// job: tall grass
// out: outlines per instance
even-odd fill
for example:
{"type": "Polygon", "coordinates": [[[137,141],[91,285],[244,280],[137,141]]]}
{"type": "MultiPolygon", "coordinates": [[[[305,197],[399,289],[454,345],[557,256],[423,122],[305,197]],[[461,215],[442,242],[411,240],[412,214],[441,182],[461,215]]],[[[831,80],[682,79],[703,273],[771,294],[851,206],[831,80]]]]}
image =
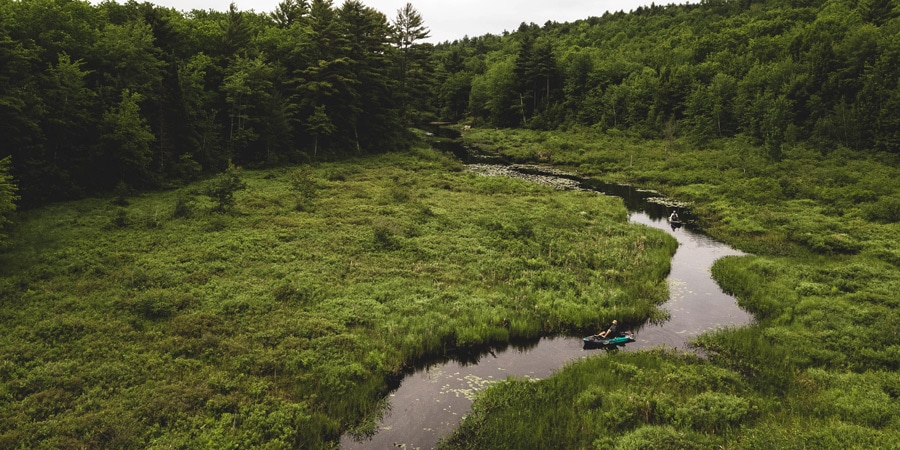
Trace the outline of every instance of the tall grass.
{"type": "Polygon", "coordinates": [[[656,351],[590,358],[574,362],[549,379],[537,381],[511,378],[484,391],[458,430],[442,443],[442,448],[603,448],[614,446],[629,448],[707,448],[727,442],[744,423],[756,417],[759,401],[738,376],[726,370],[716,368],[694,358],[656,351]]]}
{"type": "Polygon", "coordinates": [[[569,448],[894,448],[900,439],[898,372],[900,368],[900,302],[896,293],[900,285],[900,231],[892,209],[899,192],[897,155],[863,155],[840,150],[825,155],[801,144],[786,148],[779,160],[772,160],[750,143],[740,139],[715,143],[712,148],[697,149],[681,144],[672,151],[657,143],[578,130],[567,132],[502,131],[472,130],[466,137],[523,160],[533,159],[531,152],[552,151],[553,161],[611,181],[626,181],[657,189],[693,204],[700,223],[709,233],[755,255],[720,259],[712,268],[713,277],[757,318],[752,326],[714,331],[695,340],[709,359],[695,364],[735,381],[742,389],[710,383],[709,374],[686,376],[673,355],[607,356],[605,371],[574,366],[532,387],[538,395],[513,395],[520,380],[492,387],[476,404],[475,413],[449,441],[447,447],[500,448],[505,438],[515,446],[525,446],[531,438],[545,447],[561,442],[569,448]],[[629,369],[619,372],[647,374],[641,381],[617,385],[610,366],[633,359],[658,360],[671,366],[663,370],[629,369]],[[564,430],[547,440],[529,431],[534,422],[564,430]],[[572,381],[576,373],[588,373],[596,379],[583,383],[572,381]],[[515,428],[520,437],[502,430],[516,419],[522,413],[515,428]],[[554,403],[556,397],[576,405],[568,409],[554,403]],[[606,428],[596,417],[604,417],[616,426],[606,428]],[[492,403],[494,397],[508,395],[500,406],[492,403]],[[694,380],[685,385],[671,385],[672,380],[694,380]],[[542,401],[551,405],[546,412],[539,411],[542,401]],[[606,409],[609,398],[617,409],[606,409]],[[494,405],[490,412],[481,405],[494,405]]]}
{"type": "Polygon", "coordinates": [[[430,149],[302,168],[240,172],[240,186],[226,210],[197,186],[128,198],[126,207],[101,198],[56,205],[24,213],[10,250],[0,256],[0,447],[224,447],[321,448],[331,446],[345,429],[365,429],[381,411],[383,397],[397,377],[419,361],[553,333],[581,333],[615,317],[632,323],[648,319],[666,297],[665,276],[675,242],[663,233],[628,224],[621,201],[583,192],[561,192],[519,181],[465,174],[456,162],[430,149]]]}

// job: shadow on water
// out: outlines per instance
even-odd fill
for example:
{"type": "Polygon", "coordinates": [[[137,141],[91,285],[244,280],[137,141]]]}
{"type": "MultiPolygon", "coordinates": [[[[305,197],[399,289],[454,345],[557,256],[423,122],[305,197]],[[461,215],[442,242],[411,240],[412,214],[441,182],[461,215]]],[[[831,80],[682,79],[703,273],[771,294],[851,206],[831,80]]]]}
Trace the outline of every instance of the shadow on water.
{"type": "Polygon", "coordinates": [[[539,379],[548,377],[569,362],[608,351],[631,351],[659,347],[689,350],[689,341],[702,333],[722,327],[747,325],[753,318],[738,307],[734,298],[723,292],[711,277],[710,269],[714,261],[724,256],[742,253],[708,237],[695,227],[690,211],[661,198],[659,194],[629,186],[607,184],[559,172],[549,167],[515,165],[498,159],[479,156],[473,149],[465,147],[451,137],[437,136],[435,147],[454,154],[465,162],[470,170],[491,175],[519,176],[559,187],[590,190],[622,198],[630,213],[630,221],[666,231],[677,239],[679,246],[672,260],[668,283],[671,297],[662,307],[669,312],[670,318],[661,324],[646,323],[633,328],[636,341],[611,349],[586,350],[580,337],[556,336],[507,344],[424,360],[412,365],[398,382],[399,387],[389,394],[387,409],[374,436],[358,441],[347,435],[342,436],[341,445],[344,449],[433,448],[440,438],[450,434],[470,408],[475,394],[491,384],[511,376],[539,379]],[[673,207],[677,207],[685,226],[674,226],[666,220],[673,207]]]}

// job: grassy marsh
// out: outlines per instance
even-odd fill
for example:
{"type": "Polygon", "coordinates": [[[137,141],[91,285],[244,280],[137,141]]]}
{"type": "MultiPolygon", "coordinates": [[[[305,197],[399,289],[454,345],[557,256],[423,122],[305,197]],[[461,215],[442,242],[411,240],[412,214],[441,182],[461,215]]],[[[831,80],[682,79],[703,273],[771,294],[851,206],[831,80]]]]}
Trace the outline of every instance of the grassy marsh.
{"type": "Polygon", "coordinates": [[[488,389],[476,403],[472,415],[446,443],[444,448],[507,448],[534,443],[569,448],[892,448],[900,441],[900,313],[897,294],[900,283],[900,218],[894,214],[900,187],[896,155],[865,155],[839,151],[824,154],[799,145],[785,150],[779,160],[769,159],[762,150],[740,140],[724,141],[709,149],[691,149],[678,142],[637,141],[623,136],[600,135],[586,130],[562,132],[472,130],[465,139],[522,160],[537,159],[537,152],[552,152],[553,162],[611,181],[628,182],[654,188],[691,203],[709,233],[754,255],[722,258],[713,266],[713,276],[758,318],[754,325],[737,329],[724,329],[700,336],[695,343],[710,356],[705,362],[661,352],[613,355],[571,365],[552,378],[534,383],[514,379],[488,389]],[[540,427],[549,438],[529,431],[540,427]],[[640,382],[628,379],[640,373],[640,382]]]}
{"type": "Polygon", "coordinates": [[[234,206],[222,215],[199,186],[127,198],[127,202],[96,199],[53,205],[22,214],[12,248],[0,256],[0,329],[0,447],[211,447],[330,448],[344,430],[371,422],[392,379],[418,361],[492,343],[556,333],[582,333],[614,317],[634,323],[659,314],[655,306],[667,297],[665,277],[676,242],[664,233],[627,223],[626,211],[619,200],[585,192],[562,192],[520,181],[466,174],[458,163],[439,153],[422,147],[409,154],[391,154],[305,168],[242,172],[246,189],[235,192],[234,206]]]}

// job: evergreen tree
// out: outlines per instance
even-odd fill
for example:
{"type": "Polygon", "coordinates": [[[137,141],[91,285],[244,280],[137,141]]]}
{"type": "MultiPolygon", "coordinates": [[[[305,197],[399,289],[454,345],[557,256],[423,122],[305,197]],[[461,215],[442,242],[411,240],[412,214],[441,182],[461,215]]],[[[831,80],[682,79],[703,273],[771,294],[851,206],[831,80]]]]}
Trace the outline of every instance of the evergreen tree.
{"type": "Polygon", "coordinates": [[[303,129],[311,139],[312,155],[317,156],[320,144],[320,137],[330,135],[335,128],[327,113],[328,105],[336,87],[332,80],[337,66],[346,62],[337,58],[336,47],[339,40],[339,31],[331,0],[312,0],[309,14],[306,19],[308,42],[304,52],[306,59],[303,66],[294,71],[292,101],[297,107],[298,117],[303,129]]]}
{"type": "Polygon", "coordinates": [[[46,154],[45,173],[54,175],[46,180],[43,189],[54,197],[65,198],[67,192],[78,191],[77,186],[82,185],[94,175],[90,165],[90,149],[97,138],[95,128],[97,119],[94,112],[97,106],[97,95],[87,87],[88,71],[84,69],[85,61],[72,61],[68,55],[61,54],[57,63],[49,67],[40,78],[42,90],[40,126],[45,137],[42,148],[46,154]]]}
{"type": "Polygon", "coordinates": [[[33,69],[38,63],[37,50],[33,48],[27,48],[23,42],[12,39],[9,28],[16,28],[12,21],[13,15],[10,9],[11,5],[0,2],[0,136],[3,136],[3,143],[0,147],[0,158],[11,157],[17,161],[17,167],[13,168],[16,177],[24,187],[21,192],[26,203],[45,201],[48,195],[40,189],[48,159],[43,149],[43,133],[40,127],[40,101],[34,88],[33,69]]]}
{"type": "Polygon", "coordinates": [[[229,58],[238,53],[246,53],[252,38],[250,25],[244,12],[239,11],[234,3],[231,3],[224,19],[220,22],[221,36],[220,48],[222,57],[229,58]]]}
{"type": "Polygon", "coordinates": [[[343,51],[348,63],[345,75],[346,79],[345,88],[340,90],[337,104],[342,107],[342,116],[338,119],[348,139],[352,139],[351,146],[357,152],[369,150],[383,146],[387,148],[399,138],[401,125],[397,120],[397,111],[390,97],[390,91],[394,84],[388,72],[390,62],[388,60],[390,28],[385,15],[354,0],[349,0],[344,3],[337,14],[343,30],[343,51]],[[368,143],[369,148],[364,148],[364,143],[368,143]]]}
{"type": "Polygon", "coordinates": [[[395,97],[399,101],[400,114],[407,122],[411,120],[417,109],[425,109],[425,103],[422,98],[424,93],[424,88],[429,79],[429,72],[426,66],[429,53],[430,45],[422,42],[430,36],[430,31],[424,24],[424,20],[421,15],[410,2],[397,11],[393,24],[393,41],[397,51],[396,66],[398,85],[397,83],[395,97]]]}
{"type": "Polygon", "coordinates": [[[306,15],[309,10],[309,2],[306,0],[282,0],[277,6],[275,10],[268,15],[276,24],[279,28],[290,28],[293,24],[297,23],[306,15]]]}

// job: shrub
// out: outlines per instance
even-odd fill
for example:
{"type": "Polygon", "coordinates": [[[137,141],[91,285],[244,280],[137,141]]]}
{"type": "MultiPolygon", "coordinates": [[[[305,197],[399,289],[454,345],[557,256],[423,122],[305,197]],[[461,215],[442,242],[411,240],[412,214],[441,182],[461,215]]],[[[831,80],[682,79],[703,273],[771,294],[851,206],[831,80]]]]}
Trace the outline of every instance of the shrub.
{"type": "Polygon", "coordinates": [[[866,205],[863,209],[863,213],[868,220],[886,223],[895,223],[900,222],[900,197],[892,196],[890,197],[883,197],[874,203],[866,205]]]}
{"type": "Polygon", "coordinates": [[[815,253],[830,255],[835,254],[856,254],[862,249],[862,245],[853,237],[844,233],[808,232],[791,235],[791,238],[803,244],[815,253]]]}
{"type": "Polygon", "coordinates": [[[273,295],[277,301],[300,305],[310,305],[318,301],[322,296],[321,291],[315,287],[309,286],[295,287],[294,285],[285,283],[275,288],[273,295]]]}
{"type": "Polygon", "coordinates": [[[295,207],[296,211],[307,211],[311,209],[312,203],[316,196],[316,183],[312,169],[308,164],[291,172],[291,188],[298,195],[295,207]]]}
{"type": "Polygon", "coordinates": [[[130,189],[124,181],[120,181],[115,187],[113,191],[114,196],[115,196],[112,202],[114,205],[122,207],[129,206],[129,202],[127,198],[130,193],[130,189]]]}
{"type": "Polygon", "coordinates": [[[377,218],[373,224],[373,237],[375,245],[378,248],[388,250],[398,248],[400,244],[399,240],[400,230],[399,226],[395,223],[384,218],[377,218]]]}
{"type": "Polygon", "coordinates": [[[117,208],[116,212],[111,222],[111,225],[116,228],[126,228],[129,224],[128,211],[123,207],[119,207],[121,208],[117,208]]]}
{"type": "Polygon", "coordinates": [[[151,289],[137,294],[133,298],[125,301],[124,306],[134,313],[143,318],[153,320],[168,318],[172,316],[178,311],[189,305],[193,300],[189,296],[179,295],[164,289],[151,289]]]}
{"type": "Polygon", "coordinates": [[[208,182],[205,189],[205,194],[215,201],[217,205],[213,208],[213,212],[224,213],[235,204],[234,196],[235,192],[246,188],[246,184],[243,180],[239,169],[230,164],[228,168],[225,172],[218,175],[208,182]]]}
{"type": "Polygon", "coordinates": [[[192,195],[184,192],[179,192],[176,197],[173,215],[174,218],[189,218],[192,216],[195,203],[192,195]]]}

